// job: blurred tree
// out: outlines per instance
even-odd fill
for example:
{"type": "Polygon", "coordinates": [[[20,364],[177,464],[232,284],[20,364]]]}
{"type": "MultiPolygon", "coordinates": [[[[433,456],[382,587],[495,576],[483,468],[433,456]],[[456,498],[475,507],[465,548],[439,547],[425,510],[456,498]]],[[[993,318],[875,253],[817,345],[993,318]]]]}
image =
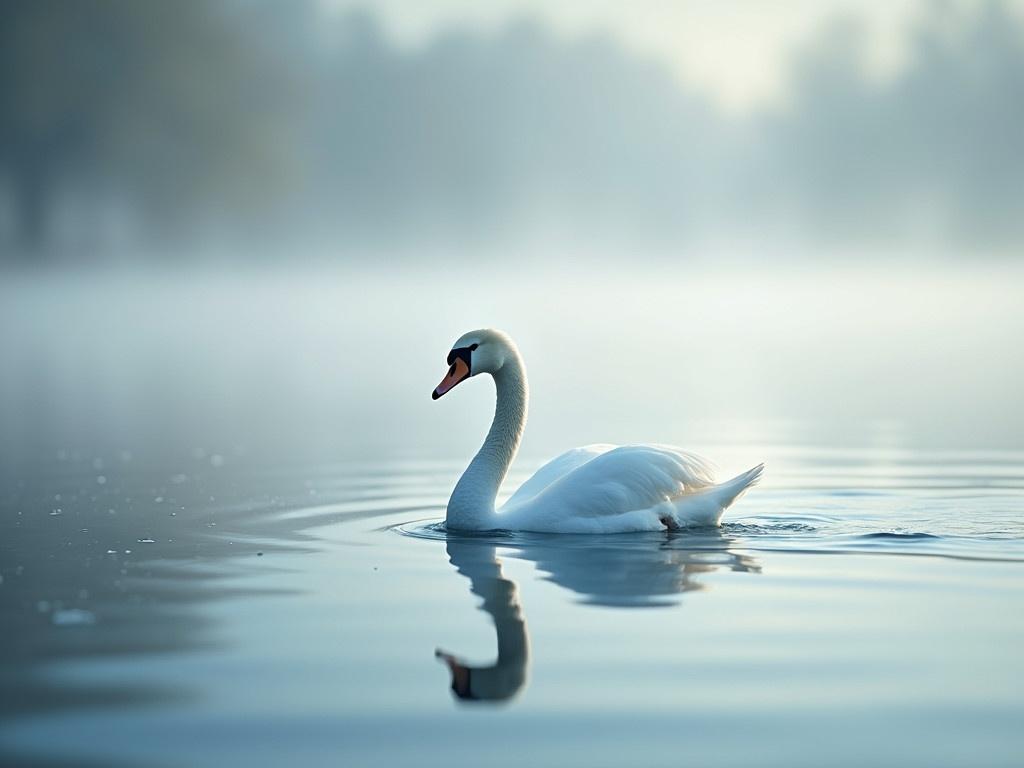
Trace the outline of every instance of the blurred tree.
{"type": "MultiPolygon", "coordinates": [[[[342,13],[317,0],[0,0],[0,194],[11,190],[19,241],[26,253],[42,253],[56,212],[75,208],[68,199],[123,213],[154,244],[193,233],[248,253],[252,245],[340,248],[365,257],[369,250],[422,252],[425,245],[467,252],[496,243],[628,253],[654,248],[672,253],[698,238],[759,238],[768,232],[800,242],[812,235],[835,244],[963,241],[1013,247],[1024,237],[1024,29],[1018,12],[1002,2],[927,4],[909,33],[905,66],[881,78],[871,72],[869,29],[842,18],[812,37],[791,72],[786,106],[745,115],[726,115],[712,100],[680,83],[665,66],[627,51],[609,35],[567,40],[534,21],[519,20],[489,34],[450,28],[419,47],[397,46],[373,12],[342,13]]],[[[86,226],[102,226],[103,216],[85,215],[86,226]]]]}
{"type": "Polygon", "coordinates": [[[910,28],[906,66],[886,80],[868,73],[865,29],[854,19],[841,20],[819,34],[794,64],[790,105],[774,124],[768,148],[783,195],[806,229],[837,243],[923,241],[991,246],[1019,243],[1024,234],[1024,151],[1024,26],[1017,12],[999,0],[972,5],[937,2],[928,5],[910,28]]]}
{"type": "Polygon", "coordinates": [[[92,195],[111,188],[127,199],[148,224],[165,235],[179,232],[204,205],[214,202],[219,214],[252,204],[275,185],[259,184],[281,160],[279,149],[288,144],[272,140],[283,128],[281,63],[259,46],[267,36],[247,35],[236,5],[191,0],[0,0],[0,176],[6,176],[14,198],[17,239],[24,252],[38,254],[44,248],[55,200],[77,182],[92,195]]]}

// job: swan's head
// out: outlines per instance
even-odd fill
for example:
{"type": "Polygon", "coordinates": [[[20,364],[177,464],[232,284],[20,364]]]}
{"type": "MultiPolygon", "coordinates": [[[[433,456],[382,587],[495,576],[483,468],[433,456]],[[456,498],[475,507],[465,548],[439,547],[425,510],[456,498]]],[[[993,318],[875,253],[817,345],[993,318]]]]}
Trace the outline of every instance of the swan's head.
{"type": "Polygon", "coordinates": [[[451,690],[460,700],[472,700],[476,699],[471,690],[472,669],[461,662],[453,655],[437,649],[434,656],[446,664],[451,674],[451,690]]]}
{"type": "Polygon", "coordinates": [[[517,354],[515,345],[507,335],[494,329],[481,329],[464,334],[454,344],[447,358],[449,369],[445,377],[432,393],[432,398],[436,400],[466,379],[481,373],[495,374],[501,369],[509,355],[517,354]]]}

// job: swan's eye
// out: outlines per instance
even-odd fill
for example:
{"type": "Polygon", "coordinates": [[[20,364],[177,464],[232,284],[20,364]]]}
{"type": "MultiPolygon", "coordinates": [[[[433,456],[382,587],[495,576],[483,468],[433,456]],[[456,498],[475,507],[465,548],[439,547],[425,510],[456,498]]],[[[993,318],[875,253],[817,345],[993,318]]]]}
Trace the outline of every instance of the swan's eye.
{"type": "Polygon", "coordinates": [[[474,351],[479,347],[479,343],[474,343],[469,346],[470,351],[474,351]]]}

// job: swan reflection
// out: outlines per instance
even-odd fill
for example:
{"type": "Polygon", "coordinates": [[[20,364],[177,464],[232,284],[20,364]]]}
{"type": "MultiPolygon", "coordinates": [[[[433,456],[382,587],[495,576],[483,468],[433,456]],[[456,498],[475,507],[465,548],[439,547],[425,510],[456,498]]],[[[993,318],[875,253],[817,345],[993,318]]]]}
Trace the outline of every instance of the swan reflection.
{"type": "Polygon", "coordinates": [[[456,571],[470,580],[470,591],[484,600],[480,608],[492,618],[497,636],[497,659],[490,665],[470,665],[453,653],[438,649],[435,655],[449,667],[452,693],[461,700],[499,702],[512,698],[526,685],[530,653],[529,636],[516,583],[504,576],[498,549],[506,556],[533,562],[548,580],[574,592],[584,604],[618,607],[651,607],[672,605],[679,594],[707,588],[699,580],[699,575],[723,569],[738,572],[760,572],[760,565],[752,556],[730,551],[731,539],[716,531],[662,535],[586,536],[551,536],[519,534],[513,539],[448,535],[447,554],[456,571]]]}
{"type": "Polygon", "coordinates": [[[503,701],[515,695],[525,684],[529,657],[529,639],[516,584],[503,576],[501,563],[497,557],[495,544],[482,542],[449,540],[447,547],[450,560],[459,573],[470,579],[470,590],[484,599],[481,608],[491,616],[496,629],[498,650],[497,659],[493,664],[484,666],[467,665],[451,654],[438,649],[435,654],[447,664],[451,673],[451,687],[454,694],[463,700],[503,701]]]}

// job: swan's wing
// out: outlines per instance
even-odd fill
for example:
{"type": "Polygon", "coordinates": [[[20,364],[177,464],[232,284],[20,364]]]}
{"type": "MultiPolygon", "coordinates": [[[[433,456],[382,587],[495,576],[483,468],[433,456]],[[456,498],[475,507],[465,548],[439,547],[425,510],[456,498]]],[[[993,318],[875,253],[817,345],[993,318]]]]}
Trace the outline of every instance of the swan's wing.
{"type": "Polygon", "coordinates": [[[594,444],[572,449],[558,456],[545,464],[519,487],[506,503],[506,506],[511,507],[533,498],[555,481],[596,457],[617,447],[610,444],[594,444]]]}
{"type": "Polygon", "coordinates": [[[550,483],[535,496],[530,504],[531,512],[549,515],[553,518],[576,517],[599,517],[652,507],[670,498],[714,484],[714,468],[709,462],[697,456],[669,446],[653,445],[634,445],[615,448],[593,457],[550,483]]]}

